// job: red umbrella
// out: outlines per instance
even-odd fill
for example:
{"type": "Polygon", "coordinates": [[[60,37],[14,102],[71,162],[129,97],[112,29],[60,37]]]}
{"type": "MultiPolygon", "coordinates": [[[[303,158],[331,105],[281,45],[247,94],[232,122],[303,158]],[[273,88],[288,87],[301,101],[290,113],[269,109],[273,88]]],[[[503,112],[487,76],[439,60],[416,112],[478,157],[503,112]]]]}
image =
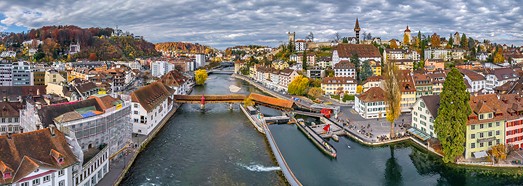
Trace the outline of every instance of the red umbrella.
{"type": "Polygon", "coordinates": [[[327,124],[323,129],[328,132],[330,128],[330,124],[327,124]]]}

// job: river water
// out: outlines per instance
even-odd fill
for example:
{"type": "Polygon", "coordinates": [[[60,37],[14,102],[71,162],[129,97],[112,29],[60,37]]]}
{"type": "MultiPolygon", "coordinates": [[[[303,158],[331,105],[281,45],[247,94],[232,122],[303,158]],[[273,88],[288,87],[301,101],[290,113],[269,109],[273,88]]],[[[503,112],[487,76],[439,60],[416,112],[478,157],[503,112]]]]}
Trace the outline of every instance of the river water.
{"type": "MultiPolygon", "coordinates": [[[[200,111],[199,105],[184,104],[138,157],[126,176],[121,185],[286,185],[263,135],[257,132],[237,106],[231,111],[226,104],[207,104],[205,112],[200,111]]],[[[348,138],[342,137],[339,142],[330,142],[338,150],[338,157],[334,159],[330,158],[317,149],[294,125],[271,125],[270,128],[279,147],[295,175],[305,185],[470,185],[523,185],[523,178],[516,176],[504,176],[505,170],[495,174],[488,170],[469,169],[443,165],[440,159],[431,155],[409,143],[403,143],[379,147],[369,147],[361,145],[348,138]]],[[[240,80],[233,79],[226,75],[211,75],[204,87],[195,87],[193,94],[230,94],[229,85],[241,87],[240,94],[247,94],[260,91],[240,80]]],[[[268,109],[263,109],[268,114],[276,114],[268,109]]]]}

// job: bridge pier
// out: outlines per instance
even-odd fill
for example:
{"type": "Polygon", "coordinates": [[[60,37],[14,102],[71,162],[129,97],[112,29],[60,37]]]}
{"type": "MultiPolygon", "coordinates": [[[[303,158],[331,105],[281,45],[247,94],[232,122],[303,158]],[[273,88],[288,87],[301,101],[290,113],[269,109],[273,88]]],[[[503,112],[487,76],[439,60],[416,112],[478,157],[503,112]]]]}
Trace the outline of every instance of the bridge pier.
{"type": "Polygon", "coordinates": [[[229,103],[229,110],[233,110],[233,103],[229,103]]]}
{"type": "Polygon", "coordinates": [[[200,104],[200,109],[203,110],[205,109],[205,104],[200,104]]]}

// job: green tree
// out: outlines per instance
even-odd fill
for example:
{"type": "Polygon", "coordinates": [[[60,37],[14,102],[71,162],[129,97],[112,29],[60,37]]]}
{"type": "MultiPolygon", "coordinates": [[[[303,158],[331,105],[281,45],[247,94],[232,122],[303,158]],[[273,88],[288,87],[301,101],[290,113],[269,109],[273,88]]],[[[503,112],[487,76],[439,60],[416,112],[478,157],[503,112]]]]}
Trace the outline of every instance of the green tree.
{"type": "Polygon", "coordinates": [[[350,59],[350,62],[353,63],[356,69],[356,74],[357,76],[355,77],[359,77],[360,69],[360,62],[359,57],[357,53],[353,53],[350,59]]]}
{"type": "Polygon", "coordinates": [[[207,71],[204,69],[200,69],[195,71],[195,80],[197,85],[203,85],[205,82],[208,76],[207,71]]]}
{"type": "Polygon", "coordinates": [[[464,32],[461,37],[460,46],[463,48],[467,49],[468,47],[468,40],[464,32]]]}
{"type": "Polygon", "coordinates": [[[451,35],[447,44],[446,48],[449,49],[453,47],[453,42],[454,44],[453,38],[451,35]]]}
{"type": "Polygon", "coordinates": [[[294,95],[304,95],[307,93],[307,89],[309,85],[309,80],[308,78],[301,75],[298,75],[288,86],[288,93],[294,95]]]}
{"type": "Polygon", "coordinates": [[[302,60],[302,67],[304,72],[308,71],[307,70],[307,50],[304,50],[302,60]]]}
{"type": "Polygon", "coordinates": [[[463,76],[461,74],[456,68],[452,68],[447,76],[443,85],[443,89],[440,95],[440,104],[435,122],[435,131],[442,146],[442,150],[444,154],[443,161],[446,163],[451,162],[455,162],[456,159],[463,154],[466,140],[465,136],[467,119],[471,111],[469,103],[470,95],[466,90],[466,86],[463,80],[463,76]]]}
{"type": "Polygon", "coordinates": [[[388,62],[390,63],[385,64],[384,73],[383,72],[384,80],[383,84],[385,93],[385,102],[388,106],[386,109],[386,118],[390,123],[390,137],[395,137],[394,126],[394,122],[399,116],[401,112],[401,104],[400,106],[401,99],[400,84],[401,74],[399,68],[394,63],[388,62]]]}
{"type": "Polygon", "coordinates": [[[309,79],[310,83],[309,84],[310,87],[321,87],[321,79],[309,79]]]}
{"type": "Polygon", "coordinates": [[[367,78],[373,75],[373,72],[369,62],[369,60],[365,60],[362,65],[361,71],[359,75],[359,78],[360,82],[364,82],[367,78]]]}

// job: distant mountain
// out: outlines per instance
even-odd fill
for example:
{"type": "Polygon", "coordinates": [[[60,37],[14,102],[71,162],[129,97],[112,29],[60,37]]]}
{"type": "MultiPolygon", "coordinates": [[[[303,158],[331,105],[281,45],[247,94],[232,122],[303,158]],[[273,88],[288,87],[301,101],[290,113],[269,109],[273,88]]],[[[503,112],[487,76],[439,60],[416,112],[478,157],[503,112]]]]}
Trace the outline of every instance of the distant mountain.
{"type": "Polygon", "coordinates": [[[209,46],[201,45],[197,43],[196,44],[184,42],[161,42],[163,43],[159,43],[155,44],[155,46],[156,50],[161,52],[165,55],[187,54],[196,54],[200,53],[209,54],[218,51],[218,50],[213,48],[209,46]]]}
{"type": "Polygon", "coordinates": [[[77,59],[89,58],[91,60],[134,60],[135,57],[157,56],[161,55],[155,49],[153,44],[131,34],[122,34],[120,33],[115,36],[113,28],[82,28],[70,25],[64,26],[46,26],[26,32],[18,33],[11,33],[1,38],[0,45],[5,46],[5,50],[17,51],[16,58],[37,61],[53,61],[57,60],[70,61],[77,59]]]}

